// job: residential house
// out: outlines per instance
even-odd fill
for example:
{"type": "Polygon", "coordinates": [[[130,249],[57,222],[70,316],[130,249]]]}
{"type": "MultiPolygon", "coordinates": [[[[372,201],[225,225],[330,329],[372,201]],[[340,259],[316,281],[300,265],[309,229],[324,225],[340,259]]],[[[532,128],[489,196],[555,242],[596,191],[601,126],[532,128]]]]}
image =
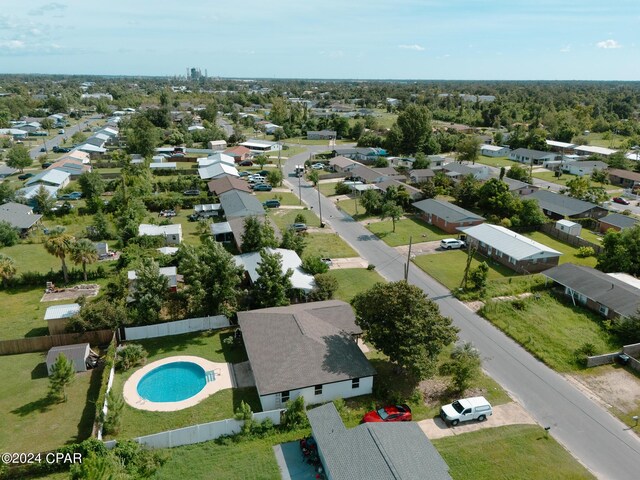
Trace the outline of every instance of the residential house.
{"type": "Polygon", "coordinates": [[[359,165],[351,171],[351,176],[357,180],[361,181],[364,183],[376,184],[383,181],[391,179],[400,180],[406,180],[406,176],[398,174],[393,168],[386,168],[374,169],[363,165],[359,165]]]}
{"type": "Polygon", "coordinates": [[[27,234],[31,228],[38,224],[42,217],[42,215],[34,214],[32,208],[26,205],[12,202],[8,202],[0,205],[0,222],[3,221],[9,223],[14,229],[18,230],[21,236],[23,236],[27,234]]]}
{"type": "Polygon", "coordinates": [[[551,140],[546,140],[546,145],[553,151],[561,153],[572,152],[577,145],[575,144],[557,141],[551,140]]]}
{"type": "Polygon", "coordinates": [[[70,303],[72,304],[67,304],[47,307],[44,318],[47,323],[49,332],[50,335],[54,335],[67,333],[66,330],[69,318],[73,317],[79,313],[81,309],[80,305],[76,303],[70,303]]]}
{"type": "Polygon", "coordinates": [[[505,176],[502,181],[508,185],[510,192],[516,195],[521,196],[525,196],[530,194],[539,190],[538,186],[510,178],[505,176]]]}
{"type": "Polygon", "coordinates": [[[343,156],[337,156],[329,159],[329,165],[333,171],[338,172],[350,172],[354,170],[357,166],[362,166],[362,164],[358,162],[343,156]]]}
{"type": "Polygon", "coordinates": [[[107,152],[106,148],[94,145],[90,143],[84,143],[84,144],[77,146],[76,149],[89,154],[93,157],[94,156],[99,156],[107,152]]]}
{"type": "Polygon", "coordinates": [[[15,140],[22,140],[28,138],[28,133],[26,130],[18,128],[2,128],[0,131],[0,136],[11,136],[15,140]]]}
{"type": "MultiPolygon", "coordinates": [[[[169,267],[159,267],[159,274],[167,278],[168,285],[168,289],[173,292],[177,291],[178,278],[177,269],[174,265],[169,267]]],[[[127,277],[129,282],[129,286],[130,292],[134,292],[137,279],[137,273],[134,269],[127,272],[127,277]]]]}
{"type": "MultiPolygon", "coordinates": [[[[606,318],[629,317],[636,315],[640,306],[640,288],[624,281],[625,276],[617,274],[607,274],[593,268],[569,263],[565,263],[542,273],[563,288],[565,294],[570,297],[573,301],[601,314],[606,318]]],[[[632,281],[638,281],[632,277],[632,281]]]]}
{"type": "Polygon", "coordinates": [[[265,211],[263,205],[255,196],[246,192],[239,190],[230,190],[219,195],[219,199],[226,218],[228,219],[232,218],[252,216],[265,216],[265,211]]]}
{"type": "Polygon", "coordinates": [[[605,147],[585,145],[581,145],[574,148],[574,152],[579,155],[584,156],[600,155],[601,156],[607,157],[617,152],[617,150],[610,149],[605,147]]]}
{"type": "Polygon", "coordinates": [[[522,163],[529,164],[538,165],[542,165],[545,161],[552,160],[556,160],[557,154],[553,152],[548,152],[529,149],[523,148],[518,148],[518,149],[511,151],[509,155],[509,159],[522,163]]]}
{"type": "Polygon", "coordinates": [[[29,179],[25,184],[26,187],[37,185],[41,185],[50,186],[58,189],[63,188],[70,183],[70,175],[68,172],[56,169],[48,169],[37,174],[29,179]]]}
{"type": "Polygon", "coordinates": [[[508,147],[486,144],[480,145],[480,153],[485,156],[492,157],[504,157],[509,155],[511,151],[508,147]]]}
{"type": "Polygon", "coordinates": [[[424,220],[427,224],[433,225],[448,233],[459,233],[459,229],[462,227],[478,225],[484,222],[484,218],[449,202],[433,199],[426,199],[412,204],[419,212],[420,218],[424,220]]]}
{"type": "Polygon", "coordinates": [[[236,190],[243,191],[247,193],[251,193],[251,189],[246,181],[236,177],[229,176],[225,176],[210,181],[207,183],[209,191],[214,194],[218,196],[224,193],[232,190],[236,190]]]}
{"type": "Polygon", "coordinates": [[[236,146],[226,149],[223,153],[232,157],[233,157],[235,163],[239,163],[243,161],[251,159],[251,151],[249,148],[242,146],[236,146]]]}
{"type": "Polygon", "coordinates": [[[277,129],[282,129],[282,127],[278,125],[268,122],[261,127],[264,128],[265,133],[269,135],[273,135],[277,129]]]}
{"type": "Polygon", "coordinates": [[[603,171],[608,170],[608,165],[601,161],[578,161],[567,163],[562,167],[563,171],[567,172],[570,174],[580,176],[586,175],[590,176],[594,170],[603,171]]]}
{"type": "Polygon", "coordinates": [[[598,230],[602,233],[606,233],[610,229],[617,231],[621,231],[630,228],[632,228],[640,222],[639,220],[633,217],[616,213],[611,213],[606,216],[599,219],[598,224],[598,230]]]}
{"type": "Polygon", "coordinates": [[[50,166],[49,166],[48,170],[52,170],[54,169],[69,173],[71,179],[74,179],[78,177],[83,173],[91,171],[91,166],[83,163],[83,161],[72,158],[67,157],[63,157],[55,162],[50,166]]]}
{"type": "Polygon", "coordinates": [[[488,166],[482,165],[469,165],[456,162],[451,162],[443,165],[442,169],[446,172],[447,176],[457,181],[468,175],[472,175],[479,180],[487,180],[491,175],[491,171],[488,166]]]}
{"type": "Polygon", "coordinates": [[[349,304],[338,300],[330,300],[248,311],[237,312],[238,321],[263,411],[284,407],[287,401],[303,396],[306,404],[329,402],[337,398],[349,398],[372,393],[373,377],[376,373],[356,343],[356,339],[363,331],[356,325],[354,312],[349,304]]]}
{"type": "MultiPolygon", "coordinates": [[[[294,273],[290,278],[293,289],[302,291],[305,295],[311,292],[315,286],[315,281],[313,276],[305,272],[301,267],[302,261],[295,251],[281,248],[266,248],[267,253],[272,254],[278,253],[281,257],[282,269],[283,274],[290,270],[294,273]]],[[[255,283],[259,278],[257,269],[261,261],[261,256],[259,251],[245,253],[234,257],[237,266],[242,267],[245,271],[251,284],[255,283]]]]}
{"type": "Polygon", "coordinates": [[[426,169],[414,169],[409,172],[409,177],[412,183],[416,184],[425,182],[428,180],[433,180],[435,173],[432,169],[428,168],[426,169]]]}
{"type": "Polygon", "coordinates": [[[204,158],[198,158],[197,161],[199,167],[206,167],[217,163],[221,163],[226,164],[230,166],[235,166],[235,161],[233,157],[225,154],[221,152],[218,152],[204,158]]]}
{"type": "Polygon", "coordinates": [[[34,134],[32,133],[43,131],[40,123],[36,121],[31,122],[17,122],[12,124],[13,128],[25,131],[29,134],[34,134]]]}
{"type": "Polygon", "coordinates": [[[307,131],[307,140],[335,140],[337,137],[337,132],[330,130],[322,130],[318,131],[307,131]]]}
{"type": "Polygon", "coordinates": [[[564,195],[545,190],[539,190],[528,195],[528,198],[535,199],[544,213],[549,217],[555,219],[560,219],[565,217],[574,218],[583,218],[588,217],[598,219],[607,214],[608,210],[592,203],[580,200],[564,195]]]}
{"type": "Polygon", "coordinates": [[[220,151],[225,151],[226,148],[227,150],[227,142],[224,140],[212,140],[214,141],[209,141],[208,146],[209,150],[220,151]]]}
{"type": "Polygon", "coordinates": [[[626,170],[618,169],[609,169],[609,180],[612,185],[618,185],[624,188],[632,188],[637,185],[640,185],[640,173],[635,172],[626,170]]]}
{"type": "Polygon", "coordinates": [[[96,146],[101,148],[105,146],[108,140],[109,141],[111,137],[107,135],[99,133],[95,133],[95,134],[88,138],[85,143],[96,146]]]}
{"type": "Polygon", "coordinates": [[[166,245],[176,245],[181,243],[182,239],[182,228],[181,224],[158,225],[144,224],[139,225],[138,235],[143,236],[160,236],[164,238],[166,245]]]}
{"type": "Polygon", "coordinates": [[[0,179],[3,179],[12,175],[17,172],[19,170],[5,165],[0,165],[0,179]]]}
{"type": "Polygon", "coordinates": [[[415,201],[420,199],[424,197],[420,189],[414,187],[401,182],[395,179],[391,178],[377,183],[376,185],[381,191],[386,192],[389,187],[394,187],[399,190],[404,189],[409,193],[411,200],[415,201]]]}
{"type": "Polygon", "coordinates": [[[372,164],[381,156],[385,156],[387,153],[385,149],[370,147],[337,147],[332,150],[333,156],[342,156],[367,164],[372,164]]]}
{"type": "Polygon", "coordinates": [[[338,480],[366,479],[387,480],[451,480],[447,464],[416,422],[387,422],[363,423],[351,429],[346,428],[334,404],[329,403],[306,411],[326,479],[338,480]]]}
{"type": "Polygon", "coordinates": [[[542,271],[558,265],[559,259],[562,253],[522,235],[516,233],[501,226],[493,225],[487,223],[469,227],[463,227],[459,230],[466,235],[467,246],[476,248],[479,253],[517,272],[524,273],[533,273],[542,271]]]}
{"type": "Polygon", "coordinates": [[[62,355],[72,362],[75,372],[85,372],[89,369],[94,367],[97,361],[98,357],[91,349],[89,343],[82,343],[84,344],[79,344],[59,346],[49,349],[46,358],[46,362],[48,374],[51,375],[53,366],[60,355],[62,355]]]}
{"type": "Polygon", "coordinates": [[[28,205],[33,206],[35,205],[34,198],[39,192],[42,187],[46,190],[50,197],[56,198],[59,187],[55,187],[47,185],[37,184],[27,187],[25,187],[16,191],[15,194],[17,198],[22,198],[26,201],[28,205]]]}
{"type": "Polygon", "coordinates": [[[85,164],[90,164],[90,155],[85,152],[77,150],[73,150],[70,152],[66,153],[62,156],[57,159],[57,161],[66,160],[66,159],[77,160],[85,164]]]}
{"type": "Polygon", "coordinates": [[[277,142],[266,141],[264,140],[250,139],[246,141],[238,144],[247,148],[252,152],[250,153],[257,155],[277,151],[281,149],[281,145],[277,142]]]}
{"type": "Polygon", "coordinates": [[[240,177],[238,171],[235,167],[223,162],[218,162],[204,167],[198,168],[198,172],[200,176],[200,178],[205,180],[218,178],[226,176],[240,177]]]}

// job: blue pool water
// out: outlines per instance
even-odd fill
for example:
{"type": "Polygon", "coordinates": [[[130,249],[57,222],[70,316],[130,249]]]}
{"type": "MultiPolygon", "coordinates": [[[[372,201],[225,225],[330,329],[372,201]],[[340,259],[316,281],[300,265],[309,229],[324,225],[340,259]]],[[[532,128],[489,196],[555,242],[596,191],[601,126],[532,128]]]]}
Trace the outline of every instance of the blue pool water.
{"type": "Polygon", "coordinates": [[[206,383],[206,374],[203,368],[196,364],[191,362],[174,362],[157,367],[145,375],[139,382],[137,386],[138,394],[145,399],[154,402],[175,402],[187,399],[195,395],[203,389],[206,383]]]}

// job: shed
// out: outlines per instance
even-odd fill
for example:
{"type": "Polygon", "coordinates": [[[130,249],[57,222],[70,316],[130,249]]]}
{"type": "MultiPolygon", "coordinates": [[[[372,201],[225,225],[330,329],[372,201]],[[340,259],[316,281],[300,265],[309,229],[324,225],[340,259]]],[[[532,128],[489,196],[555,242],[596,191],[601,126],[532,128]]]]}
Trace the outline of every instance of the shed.
{"type": "Polygon", "coordinates": [[[76,372],[84,372],[93,367],[93,362],[91,360],[92,355],[97,356],[91,351],[89,343],[85,343],[81,344],[78,344],[54,347],[48,351],[46,359],[47,371],[50,376],[52,368],[55,363],[58,356],[63,355],[68,359],[72,361],[75,371],[76,372]]]}
{"type": "Polygon", "coordinates": [[[48,307],[45,313],[44,319],[47,323],[50,335],[62,334],[66,332],[66,327],[69,319],[78,313],[81,309],[80,305],[76,303],[66,304],[48,307]]]}
{"type": "Polygon", "coordinates": [[[563,232],[573,236],[579,236],[581,232],[582,227],[580,224],[563,219],[556,221],[555,228],[563,232]]]}

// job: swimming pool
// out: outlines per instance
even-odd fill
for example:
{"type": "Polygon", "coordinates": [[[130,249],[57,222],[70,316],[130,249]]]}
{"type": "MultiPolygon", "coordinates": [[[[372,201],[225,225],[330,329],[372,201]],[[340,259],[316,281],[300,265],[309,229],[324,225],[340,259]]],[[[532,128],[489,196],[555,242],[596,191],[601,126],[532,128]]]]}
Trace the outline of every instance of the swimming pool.
{"type": "Polygon", "coordinates": [[[153,402],[179,402],[192,397],[200,392],[205,386],[207,382],[207,375],[204,369],[196,363],[183,361],[176,361],[159,366],[144,375],[137,385],[137,393],[144,399],[153,402]]]}

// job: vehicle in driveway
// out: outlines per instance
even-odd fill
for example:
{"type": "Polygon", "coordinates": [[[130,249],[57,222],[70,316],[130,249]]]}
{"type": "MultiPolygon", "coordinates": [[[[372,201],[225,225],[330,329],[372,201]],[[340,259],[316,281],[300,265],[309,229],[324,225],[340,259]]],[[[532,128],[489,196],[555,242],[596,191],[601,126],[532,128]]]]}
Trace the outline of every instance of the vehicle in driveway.
{"type": "Polygon", "coordinates": [[[316,163],[312,165],[311,164],[311,168],[315,170],[320,170],[324,169],[325,165],[322,163],[316,163]]]}
{"type": "Polygon", "coordinates": [[[260,183],[253,186],[253,190],[256,191],[270,191],[272,190],[272,186],[264,183],[260,183]]]}
{"type": "Polygon", "coordinates": [[[290,225],[290,228],[297,232],[303,232],[307,230],[308,228],[306,224],[304,223],[295,223],[290,225]]]}
{"type": "Polygon", "coordinates": [[[67,153],[71,152],[71,148],[66,147],[54,146],[52,149],[54,153],[67,153]]]}
{"type": "Polygon", "coordinates": [[[440,412],[440,417],[444,421],[452,426],[456,426],[462,421],[476,420],[481,422],[486,420],[493,413],[491,404],[482,396],[456,400],[450,404],[442,406],[440,412]]]}
{"type": "Polygon", "coordinates": [[[196,189],[191,189],[193,190],[186,190],[182,193],[186,196],[196,196],[200,195],[200,191],[196,189]]]}
{"type": "Polygon", "coordinates": [[[399,404],[397,405],[392,405],[383,407],[366,413],[362,420],[363,423],[374,422],[387,422],[412,421],[412,415],[410,407],[405,404],[399,404]]]}
{"type": "Polygon", "coordinates": [[[253,162],[250,160],[243,160],[245,161],[241,161],[238,165],[244,167],[249,167],[253,166],[253,162]]]}
{"type": "Polygon", "coordinates": [[[611,200],[615,203],[625,205],[630,205],[630,202],[627,200],[621,197],[615,197],[611,200]]]}
{"type": "Polygon", "coordinates": [[[34,174],[30,173],[25,173],[18,176],[19,181],[20,180],[25,180],[30,178],[34,176],[34,174]]]}
{"type": "Polygon", "coordinates": [[[42,169],[46,169],[50,167],[53,164],[50,162],[46,162],[42,164],[42,169]]]}
{"type": "Polygon", "coordinates": [[[448,238],[446,239],[442,239],[440,243],[440,247],[445,250],[456,249],[464,248],[466,245],[464,241],[457,239],[452,238],[448,238]]]}
{"type": "Polygon", "coordinates": [[[241,171],[243,172],[239,172],[239,176],[242,177],[248,177],[250,176],[249,172],[245,171],[241,171]]]}
{"type": "Polygon", "coordinates": [[[279,200],[271,199],[273,200],[268,200],[263,203],[263,207],[264,206],[268,208],[278,208],[282,205],[281,204],[279,200]]]}

